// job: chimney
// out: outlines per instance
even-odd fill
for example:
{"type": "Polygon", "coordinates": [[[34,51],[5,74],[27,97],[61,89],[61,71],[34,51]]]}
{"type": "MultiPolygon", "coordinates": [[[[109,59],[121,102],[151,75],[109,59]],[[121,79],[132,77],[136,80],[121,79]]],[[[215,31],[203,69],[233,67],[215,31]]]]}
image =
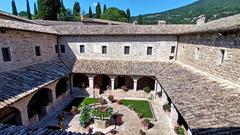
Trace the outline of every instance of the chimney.
{"type": "Polygon", "coordinates": [[[158,20],[158,25],[166,25],[166,21],[160,20],[159,22],[158,20]]]}
{"type": "Polygon", "coordinates": [[[204,24],[206,20],[206,18],[205,14],[200,15],[197,19],[196,22],[197,26],[198,25],[204,24]]]}

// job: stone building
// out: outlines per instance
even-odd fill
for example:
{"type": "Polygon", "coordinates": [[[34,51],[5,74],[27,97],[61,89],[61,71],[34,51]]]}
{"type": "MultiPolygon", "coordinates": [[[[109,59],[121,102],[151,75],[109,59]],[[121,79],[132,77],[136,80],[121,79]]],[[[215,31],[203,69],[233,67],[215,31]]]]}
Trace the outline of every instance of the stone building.
{"type": "MultiPolygon", "coordinates": [[[[7,17],[0,14],[0,87],[0,123],[22,125],[29,127],[36,125],[50,112],[60,105],[65,106],[63,101],[70,99],[73,91],[72,87],[76,86],[81,87],[81,86],[88,87],[87,92],[90,97],[94,95],[93,88],[99,88],[104,91],[109,85],[112,90],[125,85],[131,89],[136,91],[143,88],[144,84],[148,84],[152,90],[159,91],[163,91],[163,97],[165,101],[171,104],[171,120],[173,124],[183,125],[189,134],[235,134],[240,133],[240,56],[239,52],[240,36],[240,15],[223,18],[215,21],[194,25],[169,25],[165,24],[145,26],[96,20],[88,20],[78,23],[69,22],[39,21],[34,21],[22,20],[13,16],[7,17]]],[[[5,125],[0,125],[0,132],[4,129],[13,130],[5,125]]],[[[15,131],[23,130],[24,127],[14,126],[15,131]]]]}

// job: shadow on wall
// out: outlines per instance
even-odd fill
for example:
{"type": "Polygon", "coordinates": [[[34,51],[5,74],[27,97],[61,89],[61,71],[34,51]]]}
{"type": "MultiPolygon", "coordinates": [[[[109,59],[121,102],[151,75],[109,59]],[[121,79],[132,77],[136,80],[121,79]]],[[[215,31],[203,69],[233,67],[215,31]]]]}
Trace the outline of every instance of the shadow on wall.
{"type": "Polygon", "coordinates": [[[209,34],[199,35],[199,34],[180,36],[179,41],[179,43],[183,43],[197,45],[209,46],[220,47],[233,48],[240,49],[240,45],[239,47],[240,41],[240,33],[217,33],[215,34],[209,34]]]}
{"type": "Polygon", "coordinates": [[[219,135],[221,134],[224,135],[222,134],[227,135],[240,135],[240,127],[222,127],[220,128],[201,128],[191,129],[193,135],[219,135]]]}

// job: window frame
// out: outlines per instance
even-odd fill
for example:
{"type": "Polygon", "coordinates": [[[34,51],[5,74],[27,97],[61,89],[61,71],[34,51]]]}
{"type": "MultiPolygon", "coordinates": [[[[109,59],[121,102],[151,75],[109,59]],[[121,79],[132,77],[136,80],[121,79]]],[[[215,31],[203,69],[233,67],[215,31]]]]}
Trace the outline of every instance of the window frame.
{"type": "Polygon", "coordinates": [[[220,49],[220,64],[224,64],[224,63],[226,56],[226,50],[224,49],[220,49]]]}
{"type": "Polygon", "coordinates": [[[102,54],[107,54],[107,46],[102,46],[102,54]]]}
{"type": "Polygon", "coordinates": [[[124,46],[124,53],[125,55],[129,55],[130,53],[130,46],[124,46]]]}
{"type": "Polygon", "coordinates": [[[171,46],[171,53],[175,53],[176,47],[177,46],[171,46]]]}
{"type": "Polygon", "coordinates": [[[85,45],[80,45],[80,53],[85,53],[85,45]],[[82,48],[82,47],[84,47],[82,48]],[[83,49],[83,50],[82,50],[83,49]]]}
{"type": "Polygon", "coordinates": [[[148,48],[147,46],[147,55],[153,55],[153,47],[149,46],[148,48]],[[150,51],[150,52],[149,53],[149,51],[150,51]]]}
{"type": "Polygon", "coordinates": [[[66,51],[65,45],[60,45],[60,51],[61,53],[65,53],[66,51]]]}
{"type": "Polygon", "coordinates": [[[2,47],[1,50],[2,52],[3,62],[7,62],[12,61],[11,52],[10,47],[2,47]],[[7,53],[5,53],[5,51],[3,50],[7,49],[7,53]],[[5,55],[6,54],[8,55],[5,55]],[[7,57],[7,58],[6,59],[6,57],[7,57]]]}
{"type": "Polygon", "coordinates": [[[41,56],[41,47],[40,46],[36,46],[34,47],[35,53],[35,54],[37,57],[41,56]]]}

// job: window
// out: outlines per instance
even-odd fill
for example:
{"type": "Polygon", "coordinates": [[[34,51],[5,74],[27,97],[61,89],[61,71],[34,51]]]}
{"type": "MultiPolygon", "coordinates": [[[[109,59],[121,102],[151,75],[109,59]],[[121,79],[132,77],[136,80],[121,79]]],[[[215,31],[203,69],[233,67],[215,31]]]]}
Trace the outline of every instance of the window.
{"type": "Polygon", "coordinates": [[[65,53],[65,45],[61,45],[60,47],[61,51],[61,53],[65,53]]]}
{"type": "Polygon", "coordinates": [[[175,53],[175,48],[177,47],[173,46],[171,48],[171,53],[175,53]]]}
{"type": "Polygon", "coordinates": [[[200,48],[198,46],[195,51],[195,59],[198,60],[199,58],[200,48]]]}
{"type": "Polygon", "coordinates": [[[147,47],[147,55],[152,55],[152,47],[147,47]]]}
{"type": "Polygon", "coordinates": [[[224,62],[225,54],[225,50],[224,49],[220,49],[221,55],[220,63],[223,64],[224,62]]]}
{"type": "Polygon", "coordinates": [[[125,46],[124,49],[124,54],[129,54],[130,52],[130,47],[129,46],[125,46]]]}
{"type": "Polygon", "coordinates": [[[84,45],[80,45],[80,53],[85,53],[85,49],[84,45]]]}
{"type": "Polygon", "coordinates": [[[107,46],[102,46],[102,54],[107,54],[107,46]]]}
{"type": "Polygon", "coordinates": [[[174,58],[174,56],[170,56],[169,59],[169,60],[173,60],[174,58]]]}
{"type": "Polygon", "coordinates": [[[57,45],[55,45],[55,53],[59,53],[59,46],[57,45]]]}
{"type": "Polygon", "coordinates": [[[36,56],[41,56],[41,51],[40,46],[35,46],[35,52],[36,56]]]}
{"type": "Polygon", "coordinates": [[[7,46],[7,48],[2,48],[3,61],[5,62],[10,61],[11,61],[11,57],[10,50],[7,46]]]}

